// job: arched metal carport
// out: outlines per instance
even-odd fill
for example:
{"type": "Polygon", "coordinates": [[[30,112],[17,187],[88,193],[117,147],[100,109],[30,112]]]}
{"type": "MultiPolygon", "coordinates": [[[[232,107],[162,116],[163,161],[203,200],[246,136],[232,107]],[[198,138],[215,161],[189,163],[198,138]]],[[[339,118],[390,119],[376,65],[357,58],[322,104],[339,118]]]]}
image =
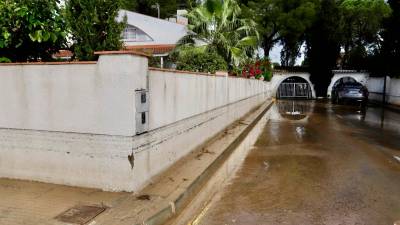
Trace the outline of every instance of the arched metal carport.
{"type": "Polygon", "coordinates": [[[330,99],[332,92],[332,90],[334,86],[340,79],[348,77],[353,79],[362,84],[363,85],[367,85],[369,75],[368,73],[360,72],[349,70],[334,70],[333,72],[334,76],[332,77],[331,82],[328,88],[327,93],[327,95],[330,99]]]}
{"type": "Polygon", "coordinates": [[[271,81],[272,87],[272,95],[279,99],[313,99],[316,97],[314,87],[310,80],[310,73],[304,73],[282,72],[278,72],[273,74],[274,75],[271,81]]]}

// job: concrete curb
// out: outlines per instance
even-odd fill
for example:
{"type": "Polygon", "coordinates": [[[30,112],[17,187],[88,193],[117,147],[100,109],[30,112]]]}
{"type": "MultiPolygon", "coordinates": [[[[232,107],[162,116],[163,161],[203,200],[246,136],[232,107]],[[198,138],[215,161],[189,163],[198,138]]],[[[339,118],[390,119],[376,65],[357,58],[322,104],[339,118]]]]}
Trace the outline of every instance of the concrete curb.
{"type": "MultiPolygon", "coordinates": [[[[383,106],[384,108],[397,113],[400,113],[400,106],[387,103],[388,104],[386,104],[383,106]]],[[[375,106],[381,106],[382,108],[382,103],[378,101],[370,101],[369,103],[375,106]]]]}
{"type": "Polygon", "coordinates": [[[391,105],[387,105],[384,107],[394,112],[399,113],[400,113],[400,107],[396,105],[393,105],[389,104],[391,105]]]}
{"type": "Polygon", "coordinates": [[[265,108],[257,112],[258,114],[252,121],[223,151],[202,173],[198,176],[178,198],[168,206],[164,208],[146,220],[141,224],[136,225],[161,225],[165,223],[174,216],[182,212],[189,203],[192,198],[198,194],[201,189],[206,183],[217,171],[229,157],[239,145],[246,137],[249,133],[260,120],[267,111],[271,108],[275,101],[269,103],[265,103],[259,106],[265,108]]]}

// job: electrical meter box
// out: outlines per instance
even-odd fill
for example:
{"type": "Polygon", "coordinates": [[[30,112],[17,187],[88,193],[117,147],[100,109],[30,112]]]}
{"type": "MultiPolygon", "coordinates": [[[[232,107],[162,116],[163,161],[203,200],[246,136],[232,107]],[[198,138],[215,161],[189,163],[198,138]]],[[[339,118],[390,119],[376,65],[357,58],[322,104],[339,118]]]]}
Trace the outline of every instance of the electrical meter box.
{"type": "Polygon", "coordinates": [[[144,133],[148,131],[149,113],[148,114],[149,108],[149,100],[148,91],[144,89],[140,89],[142,90],[137,90],[135,91],[135,95],[136,119],[136,134],[140,134],[144,133]]]}

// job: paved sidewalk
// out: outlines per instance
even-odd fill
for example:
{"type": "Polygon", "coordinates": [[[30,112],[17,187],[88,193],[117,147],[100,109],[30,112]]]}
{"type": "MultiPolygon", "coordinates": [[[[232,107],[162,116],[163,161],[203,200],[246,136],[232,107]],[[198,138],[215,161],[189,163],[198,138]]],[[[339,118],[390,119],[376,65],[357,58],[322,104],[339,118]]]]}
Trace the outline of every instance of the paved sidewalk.
{"type": "Polygon", "coordinates": [[[0,224],[3,225],[48,225],[69,224],[64,222],[58,221],[54,218],[72,207],[79,205],[94,205],[112,207],[120,201],[130,195],[129,193],[117,193],[105,192],[94,189],[68,187],[66,186],[34,182],[5,179],[0,179],[0,224]]]}

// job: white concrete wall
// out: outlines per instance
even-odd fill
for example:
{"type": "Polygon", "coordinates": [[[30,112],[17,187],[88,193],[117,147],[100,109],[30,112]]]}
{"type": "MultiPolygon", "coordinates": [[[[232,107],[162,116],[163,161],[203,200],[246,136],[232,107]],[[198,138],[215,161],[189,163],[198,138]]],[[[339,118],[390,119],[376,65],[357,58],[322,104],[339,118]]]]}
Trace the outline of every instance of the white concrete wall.
{"type": "MultiPolygon", "coordinates": [[[[386,84],[386,101],[391,104],[400,106],[400,79],[393,78],[387,77],[386,84]]],[[[384,78],[382,77],[373,77],[369,78],[367,86],[370,93],[369,99],[375,101],[381,101],[383,100],[382,96],[384,84],[384,78]]]]}
{"type": "Polygon", "coordinates": [[[189,73],[184,73],[164,70],[150,69],[149,74],[150,104],[150,119],[149,126],[151,130],[203,113],[256,95],[262,93],[267,92],[269,87],[267,82],[263,82],[258,80],[219,76],[213,76],[189,73]]]}
{"type": "Polygon", "coordinates": [[[147,58],[133,55],[103,55],[97,64],[80,65],[14,65],[0,66],[0,85],[2,93],[0,99],[0,177],[23,179],[116,191],[137,191],[150,182],[152,178],[222,130],[227,126],[270,98],[269,83],[263,81],[167,71],[147,70],[147,58]],[[140,135],[135,135],[135,90],[149,87],[150,103],[150,132],[140,135]]]}
{"type": "Polygon", "coordinates": [[[69,132],[131,136],[135,134],[134,118],[135,119],[134,103],[135,89],[146,88],[147,58],[133,55],[102,55],[97,64],[68,64],[52,65],[30,64],[0,64],[0,128],[6,128],[69,132]]]}
{"type": "Polygon", "coordinates": [[[392,79],[390,80],[389,95],[388,102],[392,104],[400,106],[400,79],[392,79]]]}
{"type": "MultiPolygon", "coordinates": [[[[151,178],[163,171],[180,159],[224,129],[224,128],[247,114],[252,109],[259,106],[266,101],[271,101],[268,94],[261,93],[261,94],[221,107],[206,112],[177,122],[155,130],[143,135],[134,137],[133,149],[135,157],[135,166],[132,173],[135,174],[134,182],[129,185],[133,185],[130,190],[139,190],[151,180],[151,178]]],[[[127,167],[128,165],[125,161],[127,167]]]]}

